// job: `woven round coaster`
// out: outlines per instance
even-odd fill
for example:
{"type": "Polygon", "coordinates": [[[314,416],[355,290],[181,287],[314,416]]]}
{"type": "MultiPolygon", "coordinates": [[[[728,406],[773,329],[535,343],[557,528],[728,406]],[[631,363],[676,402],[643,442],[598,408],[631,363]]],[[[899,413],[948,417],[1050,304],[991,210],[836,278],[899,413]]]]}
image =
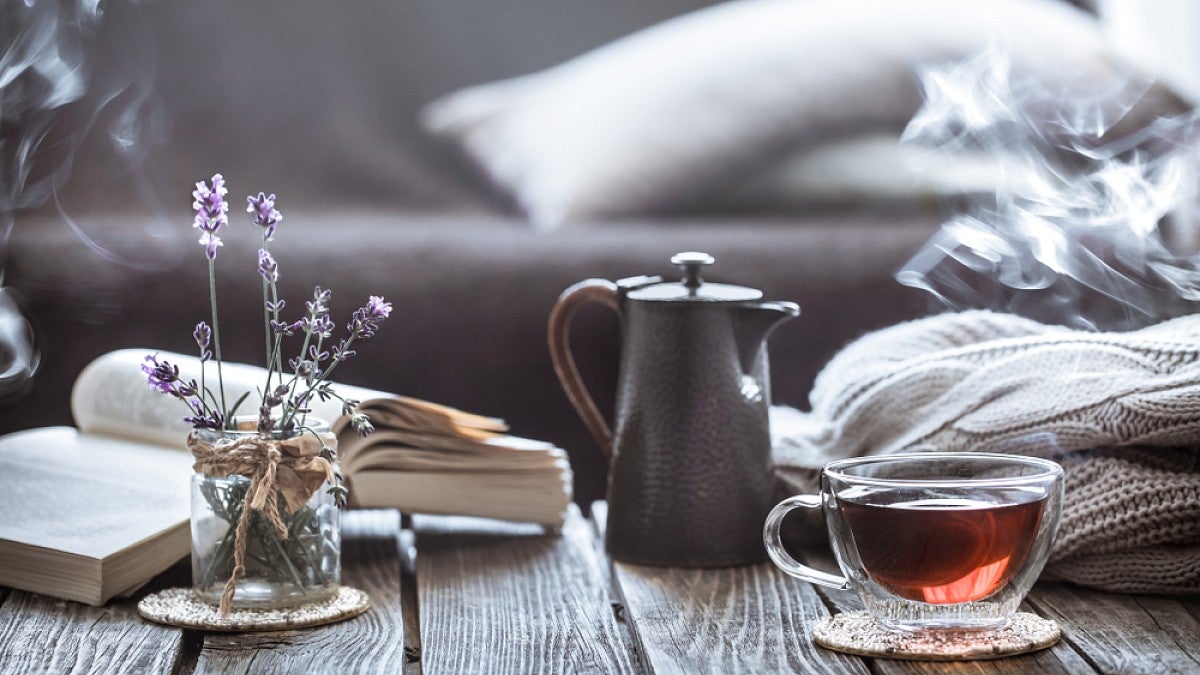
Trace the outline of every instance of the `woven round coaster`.
{"type": "Polygon", "coordinates": [[[996,659],[1041,650],[1054,644],[1061,638],[1061,630],[1056,621],[1024,612],[1018,612],[1008,626],[1000,630],[983,632],[955,630],[938,630],[919,633],[904,633],[892,631],[878,624],[863,610],[835,615],[824,619],[813,628],[813,639],[819,645],[837,651],[855,655],[891,659],[937,661],[958,661],[996,659]]]}
{"type": "Polygon", "coordinates": [[[145,618],[156,622],[179,627],[209,631],[243,632],[276,630],[317,626],[333,623],[360,615],[370,608],[370,599],[362,590],[341,586],[334,597],[324,601],[287,609],[260,609],[234,610],[227,616],[221,616],[218,608],[205,602],[191,588],[171,588],[148,595],[138,603],[138,611],[145,618]]]}

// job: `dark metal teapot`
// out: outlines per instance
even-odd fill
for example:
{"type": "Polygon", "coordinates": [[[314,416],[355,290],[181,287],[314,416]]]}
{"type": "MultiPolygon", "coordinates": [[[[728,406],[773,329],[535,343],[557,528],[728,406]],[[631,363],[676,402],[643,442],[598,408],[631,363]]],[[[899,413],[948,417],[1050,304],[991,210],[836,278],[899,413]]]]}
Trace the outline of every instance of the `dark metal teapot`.
{"type": "Polygon", "coordinates": [[[614,282],[600,279],[585,280],[565,290],[549,316],[549,340],[554,367],[571,402],[611,462],[608,490],[607,550],[614,559],[641,564],[700,567],[750,563],[767,559],[761,535],[762,524],[774,501],[774,480],[768,424],[769,384],[765,339],[780,322],[799,315],[799,306],[790,302],[763,302],[761,291],[739,286],[701,282],[700,268],[715,261],[705,253],[687,252],[671,258],[685,272],[681,283],[664,282],[661,277],[633,277],[614,282]],[[614,433],[609,428],[583,385],[568,345],[569,320],[582,305],[597,301],[616,310],[622,320],[622,344],[614,433]]]}

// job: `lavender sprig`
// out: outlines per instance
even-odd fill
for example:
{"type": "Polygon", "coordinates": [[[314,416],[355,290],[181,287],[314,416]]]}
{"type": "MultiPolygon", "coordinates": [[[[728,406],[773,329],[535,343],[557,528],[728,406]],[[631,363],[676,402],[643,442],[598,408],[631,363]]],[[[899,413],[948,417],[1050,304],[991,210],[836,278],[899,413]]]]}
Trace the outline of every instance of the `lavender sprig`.
{"type": "MultiPolygon", "coordinates": [[[[305,341],[300,355],[290,362],[294,374],[291,383],[295,405],[290,416],[284,418],[284,423],[289,425],[297,413],[301,413],[314,394],[327,391],[324,387],[337,366],[355,353],[350,347],[357,340],[373,337],[382,321],[391,315],[392,305],[380,296],[370,296],[364,306],[356,310],[347,326],[349,336],[337,342],[331,350],[324,351],[322,341],[324,337],[332,334],[333,328],[330,324],[327,305],[331,293],[318,287],[314,291],[313,300],[306,303],[307,316],[298,322],[305,335],[305,341]],[[309,344],[314,334],[318,338],[315,346],[309,344]],[[298,386],[301,381],[307,386],[303,389],[298,386]]],[[[373,427],[369,423],[353,427],[365,436],[373,431],[373,427]]]]}
{"type": "Polygon", "coordinates": [[[217,234],[221,227],[228,223],[228,205],[223,198],[227,191],[222,174],[213,174],[210,187],[203,181],[197,182],[194,197],[193,207],[196,212],[193,227],[203,231],[199,242],[204,246],[208,261],[210,300],[214,351],[216,358],[221,413],[223,418],[228,418],[223,381],[221,346],[219,328],[215,275],[216,247],[223,245],[217,234]]]}
{"type": "Polygon", "coordinates": [[[193,337],[200,351],[200,358],[201,362],[206,362],[212,358],[212,353],[209,349],[212,334],[212,330],[205,321],[200,321],[196,326],[193,332],[193,337]]]}
{"type": "Polygon", "coordinates": [[[265,350],[267,361],[267,378],[263,391],[269,391],[271,387],[272,373],[278,369],[279,362],[278,349],[279,345],[278,336],[272,331],[271,322],[279,319],[278,313],[282,305],[278,298],[277,288],[278,272],[277,265],[268,252],[269,242],[273,240],[276,228],[284,216],[275,208],[276,195],[259,192],[257,196],[247,196],[247,212],[253,215],[252,222],[263,229],[263,245],[259,252],[259,272],[263,279],[263,286],[265,341],[265,350]],[[274,348],[272,337],[275,334],[274,348]]]}
{"type": "Polygon", "coordinates": [[[206,256],[210,261],[215,260],[217,248],[223,245],[218,233],[223,226],[228,224],[228,205],[224,199],[227,189],[221,174],[215,174],[211,180],[211,187],[203,181],[196,182],[196,188],[193,192],[193,208],[196,212],[192,227],[201,230],[200,244],[205,247],[206,256]]]}
{"type": "Polygon", "coordinates": [[[194,380],[186,381],[180,379],[179,367],[164,360],[160,361],[157,354],[145,356],[142,368],[150,385],[161,393],[180,399],[187,405],[192,414],[183,420],[198,428],[221,429],[226,419],[222,413],[210,407],[204,398],[204,389],[202,384],[199,388],[194,380]]]}
{"type": "Polygon", "coordinates": [[[277,284],[279,276],[278,265],[266,248],[267,242],[264,238],[263,248],[259,250],[259,257],[258,271],[262,278],[263,298],[265,352],[267,367],[266,381],[264,385],[264,391],[269,391],[271,387],[272,375],[276,369],[282,336],[273,329],[273,325],[278,321],[279,310],[284,304],[278,300],[277,284]]]}
{"type": "MultiPolygon", "coordinates": [[[[323,401],[339,399],[352,428],[365,436],[375,430],[367,415],[358,410],[360,402],[337,395],[329,378],[338,365],[354,355],[354,342],[373,337],[393,307],[380,296],[370,296],[364,306],[354,311],[346,328],[348,335],[332,343],[337,327],[330,314],[331,292],[317,285],[300,318],[289,323],[280,317],[286,303],[278,297],[279,265],[268,249],[282,219],[274,194],[259,193],[247,197],[247,209],[253,223],[262,229],[263,242],[258,254],[257,270],[262,282],[267,379],[260,393],[258,432],[265,435],[273,432],[318,434],[304,424],[314,396],[323,401]],[[302,331],[303,339],[298,354],[287,362],[293,374],[285,383],[282,352],[284,339],[302,331]]],[[[148,355],[143,366],[150,387],[184,401],[189,413],[184,419],[196,429],[229,429],[235,410],[247,396],[240,398],[231,410],[227,407],[223,382],[221,345],[216,296],[215,261],[218,249],[223,246],[219,231],[228,224],[227,190],[222,174],[215,174],[209,182],[198,181],[193,192],[194,228],[200,230],[200,239],[208,263],[211,322],[197,323],[192,334],[199,353],[200,382],[181,380],[178,366],[148,355]],[[219,396],[206,386],[206,363],[216,360],[219,396]]],[[[339,472],[330,491],[342,504],[346,491],[339,472]]],[[[331,448],[324,448],[321,455],[332,461],[337,457],[331,448]]]]}
{"type": "Polygon", "coordinates": [[[200,385],[201,397],[206,389],[206,379],[207,361],[211,360],[212,356],[212,352],[209,348],[211,342],[212,334],[211,329],[206,322],[200,321],[196,326],[193,332],[193,337],[199,349],[200,367],[200,385]]]}
{"type": "Polygon", "coordinates": [[[256,196],[247,196],[247,212],[254,215],[253,223],[265,229],[263,237],[265,242],[272,241],[278,223],[282,221],[283,215],[275,208],[276,194],[265,195],[262,191],[256,196]]]}

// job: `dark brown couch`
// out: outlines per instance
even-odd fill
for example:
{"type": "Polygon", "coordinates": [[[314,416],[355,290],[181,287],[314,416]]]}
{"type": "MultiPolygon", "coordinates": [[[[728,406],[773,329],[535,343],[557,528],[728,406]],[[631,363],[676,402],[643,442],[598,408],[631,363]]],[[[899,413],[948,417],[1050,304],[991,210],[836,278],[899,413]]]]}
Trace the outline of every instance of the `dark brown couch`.
{"type": "MultiPolygon", "coordinates": [[[[340,373],[341,380],[430,399],[509,420],[515,433],[552,440],[569,450],[576,471],[578,500],[585,503],[603,494],[604,462],[556,383],[545,342],[546,315],[561,290],[582,278],[674,273],[667,259],[678,250],[705,250],[718,260],[709,278],[759,287],[769,299],[795,300],[804,312],[775,333],[770,345],[775,399],[803,407],[815,372],[843,343],[868,330],[918,315],[925,300],[892,280],[892,273],[936,228],[936,214],[860,210],[803,215],[717,214],[575,224],[551,234],[537,233],[452,156],[419,135],[412,120],[420,104],[457,86],[538,69],[645,24],[705,3],[673,0],[596,3],[476,3],[465,0],[394,3],[174,2],[134,6],[110,2],[102,27],[102,55],[137,42],[157,59],[143,68],[154,75],[138,171],[124,170],[102,139],[121,99],[103,112],[59,198],[71,226],[52,202],[20,212],[8,247],[6,284],[18,292],[37,328],[44,360],[35,381],[0,404],[0,432],[70,421],[68,388],[87,361],[112,349],[136,345],[191,352],[191,328],[208,311],[204,259],[191,228],[191,183],[221,170],[230,182],[231,224],[217,262],[226,358],[251,362],[261,361],[260,295],[254,268],[258,233],[241,210],[247,192],[276,191],[285,218],[272,249],[280,263],[282,291],[295,310],[318,283],[333,289],[335,318],[344,318],[370,294],[383,294],[396,308],[380,333],[340,373]]],[[[580,313],[574,331],[576,356],[598,402],[611,409],[618,349],[616,319],[601,308],[580,313]]]]}

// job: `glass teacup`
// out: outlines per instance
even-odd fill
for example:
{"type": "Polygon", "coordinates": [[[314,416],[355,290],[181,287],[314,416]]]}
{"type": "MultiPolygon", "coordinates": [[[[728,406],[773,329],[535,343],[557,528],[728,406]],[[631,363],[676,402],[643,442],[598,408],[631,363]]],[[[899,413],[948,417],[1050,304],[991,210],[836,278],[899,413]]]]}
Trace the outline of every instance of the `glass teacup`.
{"type": "Polygon", "coordinates": [[[821,585],[857,591],[871,617],[892,630],[968,629],[987,630],[1006,626],[1045,565],[1058,526],[1063,492],[1063,471],[1057,463],[1043,459],[1003,454],[927,452],[876,456],[835,461],[822,468],[820,495],[800,495],[784,500],[771,511],[764,526],[764,540],[771,559],[787,574],[821,585]],[[843,576],[815,570],[795,560],[780,544],[780,527],[785,514],[796,508],[823,509],[830,541],[843,576]]]}

